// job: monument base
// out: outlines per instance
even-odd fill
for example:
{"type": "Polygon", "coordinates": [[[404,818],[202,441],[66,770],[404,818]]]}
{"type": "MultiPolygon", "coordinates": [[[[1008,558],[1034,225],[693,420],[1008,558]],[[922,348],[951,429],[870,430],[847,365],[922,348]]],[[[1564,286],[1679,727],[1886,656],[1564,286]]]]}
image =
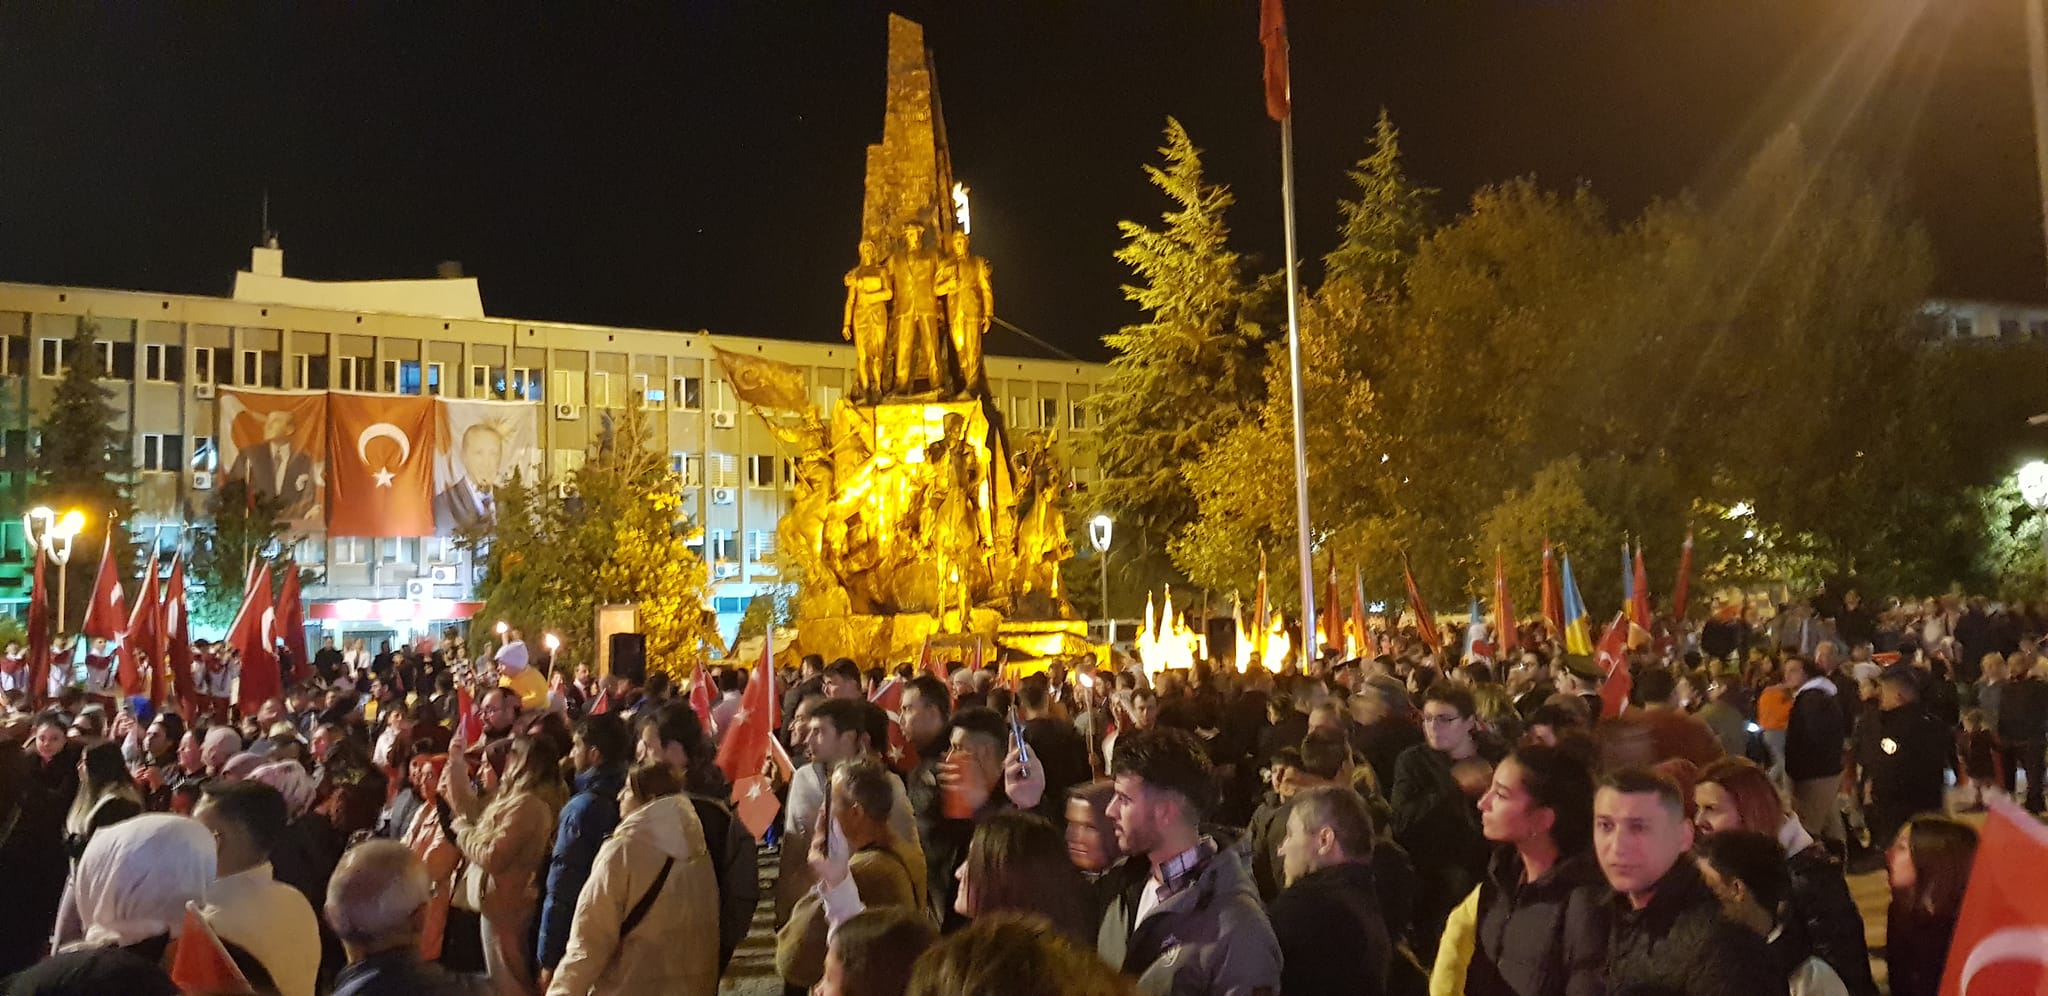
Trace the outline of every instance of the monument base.
{"type": "Polygon", "coordinates": [[[994,610],[974,609],[963,633],[957,612],[941,619],[930,614],[852,615],[804,619],[798,622],[798,646],[804,654],[817,654],[829,661],[844,656],[865,667],[891,668],[904,662],[916,666],[928,640],[934,659],[952,666],[979,659],[992,667],[1000,655],[1014,661],[1037,661],[1098,655],[1098,647],[1088,640],[1084,620],[1019,621],[1007,619],[994,610]]]}

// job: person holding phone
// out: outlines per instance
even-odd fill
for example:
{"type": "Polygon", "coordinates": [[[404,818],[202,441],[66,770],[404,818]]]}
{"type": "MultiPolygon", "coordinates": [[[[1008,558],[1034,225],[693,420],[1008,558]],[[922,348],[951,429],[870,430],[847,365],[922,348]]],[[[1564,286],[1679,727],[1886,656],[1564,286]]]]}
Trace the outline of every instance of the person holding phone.
{"type": "Polygon", "coordinates": [[[787,986],[807,990],[823,978],[828,936],[833,926],[865,908],[896,907],[923,910],[928,904],[926,861],[914,843],[904,841],[890,825],[889,813],[896,807],[897,779],[877,758],[863,755],[840,763],[833,769],[828,796],[813,823],[806,860],[816,883],[795,904],[789,920],[777,934],[776,968],[787,986]]]}

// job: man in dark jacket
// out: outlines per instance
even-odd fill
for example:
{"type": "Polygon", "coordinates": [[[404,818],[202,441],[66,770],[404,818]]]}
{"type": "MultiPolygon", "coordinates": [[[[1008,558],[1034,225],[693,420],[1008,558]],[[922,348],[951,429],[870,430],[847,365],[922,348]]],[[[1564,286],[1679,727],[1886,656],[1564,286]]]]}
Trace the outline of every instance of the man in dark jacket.
{"type": "Polygon", "coordinates": [[[1375,845],[1373,825],[1364,801],[1352,790],[1338,786],[1320,786],[1301,791],[1290,804],[1286,833],[1278,849],[1287,886],[1271,903],[1270,918],[1282,952],[1282,993],[1351,993],[1369,996],[1386,993],[1392,946],[1374,897],[1376,891],[1369,859],[1375,845]]]}
{"type": "Polygon", "coordinates": [[[1163,728],[1120,735],[1113,762],[1115,793],[1108,810],[1124,860],[1106,873],[1112,896],[1099,928],[1097,948],[1104,960],[1138,981],[1138,990],[1145,993],[1190,992],[1243,993],[1280,991],[1281,950],[1241,858],[1199,832],[1212,792],[1211,769],[1197,741],[1184,731],[1163,728]]]}
{"type": "Polygon", "coordinates": [[[1596,855],[1612,891],[1606,993],[1634,996],[1784,996],[1787,983],[1769,957],[1764,938],[1724,918],[1718,898],[1704,882],[1690,853],[1694,829],[1685,817],[1683,800],[1676,783],[1647,769],[1625,769],[1605,779],[1594,801],[1596,855]]]}
{"type": "Polygon", "coordinates": [[[2004,788],[2010,794],[2016,786],[2015,776],[2023,771],[2028,785],[2026,805],[2030,812],[2040,812],[2044,809],[2043,773],[2044,735],[2048,735],[2048,684],[2035,675],[2031,669],[2014,666],[2002,692],[1997,720],[2002,755],[2004,788]]]}
{"type": "Polygon", "coordinates": [[[1404,750],[1397,762],[1391,796],[1393,837],[1412,857],[1421,885],[1412,934],[1419,957],[1432,958],[1447,915],[1473,888],[1483,871],[1488,851],[1480,829],[1475,801],[1467,796],[1453,773],[1454,765],[1477,760],[1475,704],[1470,689],[1440,681],[1425,692],[1422,710],[1426,742],[1404,750]]]}
{"type": "Polygon", "coordinates": [[[1784,660],[1784,685],[1795,694],[1786,734],[1785,771],[1792,784],[1792,808],[1810,834],[1840,853],[1847,842],[1837,799],[1847,727],[1837,687],[1827,676],[1817,672],[1809,660],[1792,655],[1784,660]]]}
{"type": "Polygon", "coordinates": [[[547,874],[546,897],[541,911],[538,958],[543,988],[565,954],[578,896],[590,875],[598,851],[620,820],[618,796],[624,785],[633,747],[630,731],[623,720],[611,713],[582,718],[575,727],[571,758],[577,770],[575,792],[561,811],[547,874]]]}
{"type": "Polygon", "coordinates": [[[400,841],[372,840],[350,849],[341,859],[329,883],[323,917],[341,939],[348,963],[336,980],[334,996],[480,996],[493,991],[488,979],[451,972],[439,965],[419,957],[420,928],[433,887],[424,864],[400,841]]]}
{"type": "Polygon", "coordinates": [[[1880,709],[1877,719],[1877,744],[1866,774],[1871,790],[1871,803],[1866,811],[1873,847],[1888,847],[1902,825],[1916,813],[1944,813],[1944,771],[1955,769],[1955,740],[1949,729],[1919,701],[1918,680],[1912,669],[1902,666],[1886,673],[1879,681],[1880,709]]]}

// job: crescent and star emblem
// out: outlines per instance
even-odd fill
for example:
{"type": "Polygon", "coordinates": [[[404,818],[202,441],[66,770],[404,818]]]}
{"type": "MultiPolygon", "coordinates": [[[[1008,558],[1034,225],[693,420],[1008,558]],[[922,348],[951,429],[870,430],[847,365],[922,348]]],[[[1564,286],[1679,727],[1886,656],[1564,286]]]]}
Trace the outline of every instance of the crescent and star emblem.
{"type": "Polygon", "coordinates": [[[1959,981],[1959,991],[1966,996],[1971,993],[1971,985],[1977,975],[1993,964],[2016,963],[2047,965],[2042,953],[2048,946],[2048,928],[2012,926],[2000,929],[1983,939],[1968,952],[1959,981]]]}
{"type": "MultiPolygon", "coordinates": [[[[397,464],[402,468],[410,457],[410,440],[394,423],[378,422],[367,427],[359,434],[356,443],[359,459],[368,464],[366,450],[368,442],[379,437],[388,438],[396,442],[400,450],[397,464]]],[[[395,475],[387,464],[375,471],[375,487],[391,488],[395,475]]]]}

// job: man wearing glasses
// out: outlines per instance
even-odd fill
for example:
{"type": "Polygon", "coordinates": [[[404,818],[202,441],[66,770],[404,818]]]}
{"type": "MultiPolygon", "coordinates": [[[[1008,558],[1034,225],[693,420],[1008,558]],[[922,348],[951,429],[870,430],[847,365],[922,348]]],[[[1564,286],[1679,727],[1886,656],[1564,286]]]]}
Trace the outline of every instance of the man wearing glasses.
{"type": "MultiPolygon", "coordinates": [[[[1420,881],[1414,932],[1419,957],[1430,958],[1449,911],[1472,890],[1485,866],[1488,848],[1481,832],[1475,800],[1459,786],[1480,768],[1491,768],[1474,736],[1480,729],[1470,688],[1440,681],[1422,693],[1422,725],[1426,742],[1409,747],[1397,757],[1391,797],[1391,831],[1396,841],[1409,852],[1420,881]]],[[[1490,775],[1476,780],[1476,785],[1490,782],[1490,775]]]]}

